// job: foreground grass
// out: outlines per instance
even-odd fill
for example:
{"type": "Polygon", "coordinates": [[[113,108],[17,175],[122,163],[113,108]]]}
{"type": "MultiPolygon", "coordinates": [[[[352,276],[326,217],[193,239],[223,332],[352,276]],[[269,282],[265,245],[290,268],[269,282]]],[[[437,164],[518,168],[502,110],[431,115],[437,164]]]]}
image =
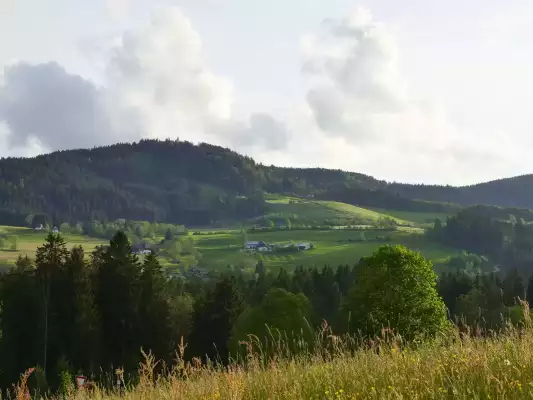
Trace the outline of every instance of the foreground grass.
{"type": "Polygon", "coordinates": [[[169,378],[157,379],[154,385],[149,362],[141,371],[141,383],[120,395],[101,392],[72,394],[71,399],[268,399],[514,399],[533,398],[533,330],[528,330],[522,334],[512,331],[500,336],[487,339],[468,339],[448,338],[416,348],[401,348],[395,345],[384,345],[357,351],[352,353],[341,351],[327,358],[323,356],[301,357],[293,361],[273,360],[265,367],[260,367],[257,359],[251,358],[246,367],[235,367],[224,370],[194,366],[183,367],[176,373],[169,378]]]}

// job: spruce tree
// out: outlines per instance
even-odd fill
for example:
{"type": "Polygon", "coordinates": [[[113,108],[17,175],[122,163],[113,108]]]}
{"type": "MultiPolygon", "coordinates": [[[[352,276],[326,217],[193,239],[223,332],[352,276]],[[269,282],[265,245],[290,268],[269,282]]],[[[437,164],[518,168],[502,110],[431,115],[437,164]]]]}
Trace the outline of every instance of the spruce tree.
{"type": "Polygon", "coordinates": [[[72,249],[66,262],[63,283],[63,288],[65,295],[65,309],[63,317],[64,324],[63,333],[63,338],[65,353],[75,370],[81,370],[86,372],[94,372],[99,366],[99,320],[94,297],[92,269],[85,261],[83,248],[79,246],[72,249]]]}
{"type": "Polygon", "coordinates": [[[209,360],[214,360],[222,363],[227,364],[229,360],[229,353],[228,344],[234,324],[242,310],[242,298],[240,293],[236,290],[235,283],[233,278],[224,277],[216,284],[215,289],[207,293],[206,297],[195,304],[193,319],[193,325],[191,335],[191,350],[188,355],[195,357],[201,357],[204,361],[209,360]]]}
{"type": "Polygon", "coordinates": [[[160,264],[157,258],[154,254],[146,255],[143,265],[143,269],[140,277],[141,287],[141,297],[139,314],[141,331],[141,343],[145,352],[151,351],[157,360],[162,359],[167,361],[171,361],[172,351],[176,349],[175,344],[176,338],[173,337],[172,326],[168,293],[166,289],[166,281],[160,264]]]}
{"type": "Polygon", "coordinates": [[[62,343],[61,344],[60,333],[62,328],[61,311],[65,304],[63,297],[61,280],[68,254],[65,242],[61,235],[50,233],[47,237],[44,244],[36,249],[36,276],[39,281],[43,311],[41,334],[43,350],[42,351],[42,366],[46,375],[48,366],[55,365],[60,355],[62,343]]]}
{"type": "Polygon", "coordinates": [[[0,385],[4,388],[9,387],[18,380],[21,372],[38,365],[42,365],[42,343],[40,336],[36,337],[36,333],[40,332],[42,317],[42,293],[35,275],[35,269],[28,258],[19,256],[16,266],[13,270],[0,277],[0,298],[2,306],[2,312],[0,320],[0,327],[2,334],[0,342],[0,385]]]}
{"type": "Polygon", "coordinates": [[[141,270],[138,258],[132,253],[132,249],[127,237],[123,232],[119,231],[111,240],[109,246],[100,254],[94,255],[93,260],[97,262],[96,281],[96,301],[101,319],[101,327],[102,359],[105,367],[124,367],[128,370],[135,369],[139,360],[141,347],[139,319],[140,285],[140,276],[141,270]]]}

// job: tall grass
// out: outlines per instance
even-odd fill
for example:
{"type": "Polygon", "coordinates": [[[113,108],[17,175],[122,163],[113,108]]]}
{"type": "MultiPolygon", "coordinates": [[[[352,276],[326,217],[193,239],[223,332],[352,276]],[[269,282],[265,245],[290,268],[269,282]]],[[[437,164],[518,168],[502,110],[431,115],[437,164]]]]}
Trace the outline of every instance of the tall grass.
{"type": "MultiPolygon", "coordinates": [[[[140,382],[134,387],[127,387],[123,393],[96,389],[90,392],[81,390],[65,396],[70,399],[279,399],[512,399],[533,398],[533,329],[528,319],[522,329],[510,327],[500,334],[488,334],[477,337],[462,335],[455,329],[445,332],[434,341],[407,345],[400,338],[385,331],[381,338],[362,346],[355,346],[357,340],[346,337],[335,337],[324,327],[317,337],[320,346],[290,354],[283,343],[274,341],[271,346],[279,348],[280,352],[268,358],[262,350],[262,344],[256,340],[244,342],[247,352],[245,359],[226,368],[215,365],[201,365],[198,360],[188,363],[182,359],[184,345],[177,353],[177,363],[172,369],[158,376],[153,372],[157,370],[155,360],[149,354],[140,368],[140,382]]],[[[16,399],[22,399],[25,391],[19,385],[16,399]]]]}

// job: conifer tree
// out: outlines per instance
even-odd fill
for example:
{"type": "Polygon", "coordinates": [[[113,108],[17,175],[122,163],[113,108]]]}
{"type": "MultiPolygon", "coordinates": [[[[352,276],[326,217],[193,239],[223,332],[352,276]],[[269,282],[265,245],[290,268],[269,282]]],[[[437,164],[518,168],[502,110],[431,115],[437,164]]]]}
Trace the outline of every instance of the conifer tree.
{"type": "Polygon", "coordinates": [[[138,257],[132,253],[132,249],[127,237],[124,233],[119,231],[111,240],[109,245],[103,253],[93,259],[99,263],[96,273],[96,301],[101,319],[101,328],[102,358],[105,366],[124,367],[128,370],[135,369],[140,356],[140,349],[141,345],[139,319],[140,285],[140,276],[141,270],[138,257]]]}

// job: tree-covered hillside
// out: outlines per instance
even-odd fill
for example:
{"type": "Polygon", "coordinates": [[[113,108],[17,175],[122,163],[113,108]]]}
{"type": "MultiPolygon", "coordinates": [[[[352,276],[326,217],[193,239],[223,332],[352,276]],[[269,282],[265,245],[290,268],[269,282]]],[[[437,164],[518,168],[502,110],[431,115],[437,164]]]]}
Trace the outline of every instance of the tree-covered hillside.
{"type": "Polygon", "coordinates": [[[533,185],[523,185],[524,177],[463,188],[393,184],[378,180],[366,175],[337,170],[285,168],[261,165],[228,149],[206,144],[194,145],[188,142],[144,140],[138,143],[120,144],[92,149],[61,151],[29,159],[11,158],[0,160],[0,224],[26,225],[29,215],[39,215],[51,223],[122,218],[140,220],[157,220],[190,225],[208,225],[218,221],[238,220],[262,215],[265,210],[264,192],[278,193],[341,201],[362,206],[411,211],[442,212],[457,211],[458,206],[438,202],[454,202],[463,205],[480,203],[529,207],[533,202],[528,190],[533,192],[533,185]]]}

